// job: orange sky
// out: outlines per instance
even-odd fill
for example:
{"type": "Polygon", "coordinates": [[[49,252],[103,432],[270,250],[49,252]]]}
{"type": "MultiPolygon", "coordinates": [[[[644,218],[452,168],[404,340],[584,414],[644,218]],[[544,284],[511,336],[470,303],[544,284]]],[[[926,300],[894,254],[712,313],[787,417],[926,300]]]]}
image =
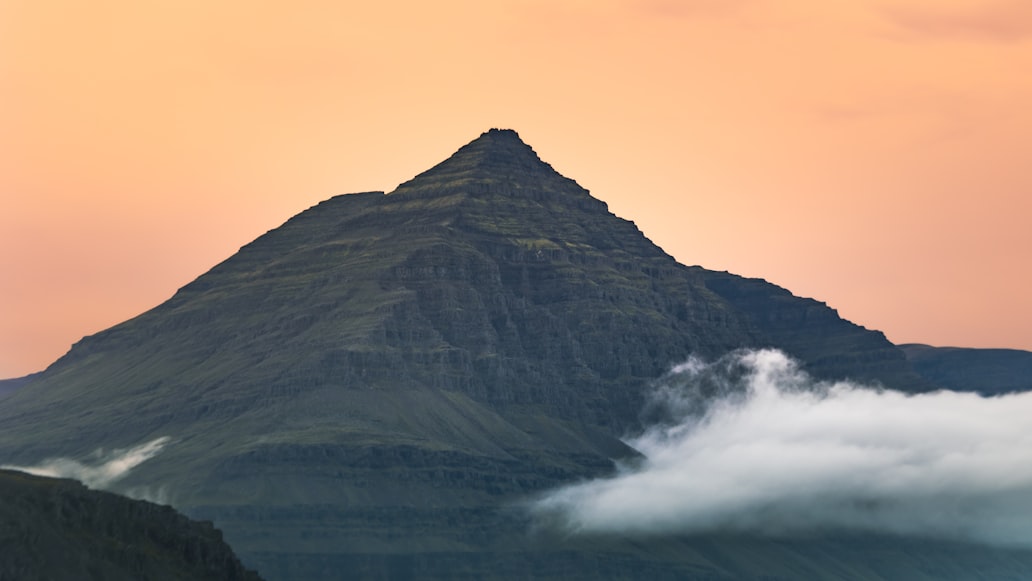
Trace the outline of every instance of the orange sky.
{"type": "Polygon", "coordinates": [[[312,204],[337,193],[392,189],[491,127],[512,127],[560,172],[575,179],[682,262],[766,279],[828,303],[854,322],[885,331],[893,342],[1032,348],[1032,124],[1032,4],[1026,0],[463,0],[359,2],[296,0],[289,2],[92,0],[0,0],[0,378],[41,370],[81,338],[151,308],[242,245],[312,204]]]}

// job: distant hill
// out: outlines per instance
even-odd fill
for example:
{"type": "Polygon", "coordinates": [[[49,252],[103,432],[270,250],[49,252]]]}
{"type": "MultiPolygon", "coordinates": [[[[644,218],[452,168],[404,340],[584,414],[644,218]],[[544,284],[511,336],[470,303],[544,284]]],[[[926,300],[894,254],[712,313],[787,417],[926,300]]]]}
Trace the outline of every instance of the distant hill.
{"type": "Polygon", "coordinates": [[[93,579],[108,581],[187,581],[260,581],[258,575],[244,568],[210,523],[190,521],[170,507],[130,499],[106,492],[92,491],[75,481],[46,478],[0,469],[0,580],[23,581],[37,580],[70,581],[93,579]]]}
{"type": "Polygon", "coordinates": [[[0,399],[14,392],[32,381],[41,375],[41,373],[34,373],[32,374],[17,378],[5,379],[0,380],[0,399]]]}
{"type": "Polygon", "coordinates": [[[899,346],[916,372],[932,383],[948,389],[960,391],[975,391],[989,395],[1013,392],[1032,391],[1032,352],[1010,349],[986,349],[947,347],[937,347],[921,344],[905,344],[899,346]]]}
{"type": "Polygon", "coordinates": [[[185,514],[215,521],[243,559],[269,579],[779,579],[962,579],[972,569],[1032,578],[1031,554],[882,538],[793,543],[745,538],[699,537],[646,541],[553,538],[533,535],[519,503],[547,489],[614,471],[614,460],[636,456],[619,438],[636,427],[651,382],[692,355],[713,358],[742,347],[776,347],[797,358],[807,371],[821,378],[851,378],[918,392],[933,387],[883,335],[842,319],[832,308],[764,281],[680,264],[585,190],[547,165],[511,130],[491,130],[389,194],[377,192],[337,196],[310,208],[254,241],[150,311],[79,342],[26,389],[15,392],[0,405],[0,462],[28,466],[49,457],[88,458],[98,449],[126,449],[167,436],[169,444],[114,485],[118,490],[160,487],[185,514]]]}

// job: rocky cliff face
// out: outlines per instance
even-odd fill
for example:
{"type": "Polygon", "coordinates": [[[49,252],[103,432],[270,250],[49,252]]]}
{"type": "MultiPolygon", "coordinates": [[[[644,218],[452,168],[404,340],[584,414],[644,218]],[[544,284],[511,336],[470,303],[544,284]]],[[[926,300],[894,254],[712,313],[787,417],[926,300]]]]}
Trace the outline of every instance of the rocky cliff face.
{"type": "Polygon", "coordinates": [[[44,478],[0,469],[0,580],[9,581],[102,579],[108,581],[148,579],[154,581],[260,581],[258,575],[244,568],[211,523],[191,521],[170,507],[124,498],[111,493],[92,491],[75,481],[44,478]]]}
{"type": "Polygon", "coordinates": [[[54,455],[83,457],[99,447],[127,447],[167,435],[173,442],[119,483],[122,488],[162,486],[187,513],[216,521],[239,552],[273,579],[339,578],[349,566],[383,578],[434,572],[437,576],[483,578],[495,573],[492,563],[508,563],[523,575],[568,577],[576,562],[591,572],[664,571],[683,579],[686,566],[704,576],[727,577],[715,556],[658,566],[654,555],[631,545],[567,546],[529,540],[517,503],[540,490],[612,470],[612,459],[634,455],[618,438],[636,426],[648,383],[691,354],[714,357],[739,347],[779,347],[801,359],[807,369],[820,377],[853,377],[919,390],[929,385],[911,371],[903,354],[880,335],[841,319],[828,306],[766,283],[679,264],[576,183],[556,173],[511,131],[492,130],[388,195],[377,192],[334,197],[290,219],[176,293],[170,300],[130,321],[84,339],[23,392],[13,394],[0,409],[0,460],[24,465],[54,455]]]}

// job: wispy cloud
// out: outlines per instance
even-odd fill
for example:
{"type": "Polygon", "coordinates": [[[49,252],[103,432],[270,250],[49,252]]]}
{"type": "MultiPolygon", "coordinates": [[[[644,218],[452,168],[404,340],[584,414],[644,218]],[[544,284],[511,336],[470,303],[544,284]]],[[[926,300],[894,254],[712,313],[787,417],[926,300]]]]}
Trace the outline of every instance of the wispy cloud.
{"type": "Polygon", "coordinates": [[[155,487],[149,486],[139,486],[117,491],[131,498],[135,499],[148,501],[156,504],[169,505],[174,505],[174,498],[168,486],[163,485],[155,487]]]}
{"type": "Polygon", "coordinates": [[[812,380],[781,352],[764,350],[737,353],[711,364],[695,360],[675,369],[660,384],[647,414],[654,427],[628,442],[647,457],[640,465],[625,467],[620,475],[559,489],[533,503],[532,510],[541,521],[575,534],[653,534],[730,531],[785,535],[833,530],[856,530],[971,540],[1008,545],[1032,545],[1032,438],[1027,421],[1032,415],[1032,393],[986,398],[974,394],[947,392],[913,395],[843,382],[831,384],[812,380]]]}
{"type": "Polygon", "coordinates": [[[90,459],[83,461],[67,458],[49,458],[34,466],[2,465],[1,468],[23,471],[35,475],[62,478],[71,478],[81,481],[90,488],[103,489],[123,478],[135,467],[158,454],[171,441],[169,437],[161,437],[132,448],[106,451],[99,449],[91,455],[90,459]]]}
{"type": "Polygon", "coordinates": [[[922,6],[906,5],[886,7],[885,12],[893,22],[911,32],[928,37],[953,38],[997,42],[1013,42],[1032,37],[1032,4],[1026,0],[1003,0],[992,2],[978,2],[965,7],[959,7],[939,2],[922,6]]]}

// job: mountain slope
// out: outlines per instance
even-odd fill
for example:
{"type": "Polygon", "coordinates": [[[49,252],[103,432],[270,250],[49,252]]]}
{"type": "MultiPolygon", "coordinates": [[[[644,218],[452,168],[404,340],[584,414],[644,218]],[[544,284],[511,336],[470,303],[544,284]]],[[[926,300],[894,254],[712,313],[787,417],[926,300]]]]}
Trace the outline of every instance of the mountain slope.
{"type": "Polygon", "coordinates": [[[613,459],[635,455],[618,438],[636,426],[648,383],[691,354],[714,357],[734,348],[774,346],[796,355],[815,376],[860,378],[910,390],[929,388],[884,336],[840,319],[833,310],[768,283],[679,264],[588,192],[547,165],[512,131],[492,130],[393,192],[343,195],[324,201],[256,240],[149,312],[83,340],[33,382],[31,392],[17,391],[0,406],[0,461],[28,465],[50,456],[86,457],[98,448],[126,448],[167,435],[172,443],[116,484],[122,490],[161,487],[187,513],[216,521],[239,552],[270,578],[332,578],[335,570],[354,569],[376,577],[397,570],[454,577],[460,569],[480,578],[499,561],[536,576],[564,576],[574,566],[612,573],[647,570],[682,578],[687,568],[721,578],[730,574],[711,549],[689,565],[625,543],[543,544],[525,535],[526,524],[514,503],[552,486],[612,471],[613,459]]]}
{"type": "Polygon", "coordinates": [[[54,580],[103,579],[108,581],[147,579],[155,581],[176,580],[260,581],[256,574],[245,569],[210,523],[192,522],[169,507],[121,497],[110,493],[93,491],[74,481],[45,478],[0,469],[0,579],[23,580],[45,579],[54,580]]]}

